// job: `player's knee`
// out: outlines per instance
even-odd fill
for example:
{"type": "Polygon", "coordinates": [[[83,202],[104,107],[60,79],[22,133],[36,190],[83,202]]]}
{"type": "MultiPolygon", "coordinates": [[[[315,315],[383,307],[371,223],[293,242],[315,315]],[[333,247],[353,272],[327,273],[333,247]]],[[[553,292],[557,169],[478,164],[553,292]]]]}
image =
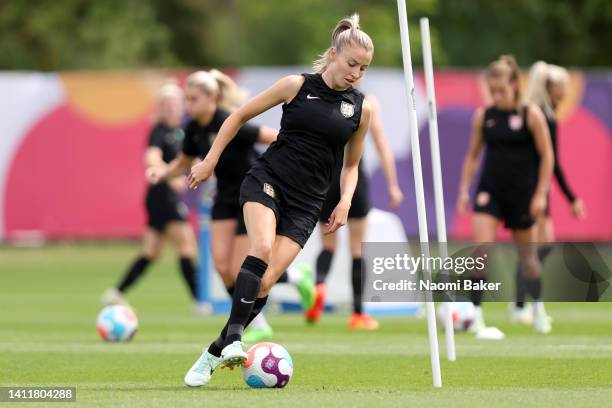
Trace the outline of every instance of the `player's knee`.
{"type": "Polygon", "coordinates": [[[272,248],[272,244],[268,242],[263,241],[257,243],[250,248],[249,254],[262,260],[266,262],[269,262],[271,256],[272,248]]]}
{"type": "Polygon", "coordinates": [[[526,277],[529,278],[536,278],[540,276],[541,266],[537,256],[532,256],[526,257],[520,260],[521,265],[526,277]]]}
{"type": "Polygon", "coordinates": [[[214,260],[214,266],[218,273],[224,278],[227,274],[228,275],[230,263],[226,260],[224,259],[218,258],[214,260]]]}
{"type": "Polygon", "coordinates": [[[275,282],[270,278],[270,274],[265,274],[262,278],[259,292],[258,297],[264,297],[268,295],[271,289],[275,282]]]}
{"type": "Polygon", "coordinates": [[[149,262],[153,262],[159,259],[161,252],[159,249],[151,249],[143,251],[142,256],[142,257],[147,259],[149,262]]]}

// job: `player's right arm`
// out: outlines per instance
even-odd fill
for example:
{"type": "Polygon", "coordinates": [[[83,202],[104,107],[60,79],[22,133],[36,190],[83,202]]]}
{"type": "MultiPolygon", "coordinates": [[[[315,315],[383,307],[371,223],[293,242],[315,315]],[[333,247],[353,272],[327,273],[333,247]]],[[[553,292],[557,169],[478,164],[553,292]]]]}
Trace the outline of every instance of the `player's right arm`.
{"type": "Polygon", "coordinates": [[[459,214],[463,214],[466,212],[469,202],[469,189],[478,165],[484,141],[482,129],[483,129],[484,110],[480,107],[473,116],[470,143],[463,162],[461,178],[459,189],[459,195],[457,201],[457,210],[459,214]]]}
{"type": "Polygon", "coordinates": [[[283,78],[266,90],[254,97],[233,113],[225,120],[219,131],[211,148],[203,161],[192,167],[188,180],[190,188],[196,188],[199,183],[204,181],[209,178],[212,174],[221,154],[225,148],[235,136],[239,129],[249,120],[258,115],[279,104],[290,102],[297,94],[304,81],[303,76],[292,75],[283,78]]]}
{"type": "Polygon", "coordinates": [[[145,175],[150,184],[156,184],[162,181],[168,180],[186,173],[193,164],[195,157],[187,155],[183,153],[179,153],[177,157],[168,164],[162,163],[159,165],[155,165],[147,167],[145,175]]]}

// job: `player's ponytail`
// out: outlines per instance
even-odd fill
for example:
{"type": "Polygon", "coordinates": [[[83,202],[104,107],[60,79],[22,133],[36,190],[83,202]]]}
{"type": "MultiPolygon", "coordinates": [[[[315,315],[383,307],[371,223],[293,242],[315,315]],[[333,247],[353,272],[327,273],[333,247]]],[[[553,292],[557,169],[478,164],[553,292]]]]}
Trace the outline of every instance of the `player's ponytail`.
{"type": "Polygon", "coordinates": [[[369,51],[374,51],[373,43],[368,34],[361,30],[359,23],[359,15],[356,13],[351,16],[344,18],[338,22],[332,33],[331,40],[331,45],[313,64],[313,68],[315,72],[320,73],[324,72],[327,68],[331,60],[331,51],[334,47],[339,54],[345,47],[351,43],[360,46],[369,51]]]}
{"type": "Polygon", "coordinates": [[[208,71],[217,82],[219,91],[217,103],[219,107],[229,112],[232,112],[239,108],[245,101],[247,97],[247,91],[244,90],[237,85],[232,78],[216,69],[208,71]]]}
{"type": "Polygon", "coordinates": [[[548,64],[543,61],[537,61],[531,68],[529,72],[528,80],[525,94],[524,103],[528,104],[532,103],[542,107],[547,117],[551,119],[555,117],[554,107],[550,96],[549,89],[549,84],[561,84],[566,83],[569,79],[569,75],[566,69],[556,65],[548,64]]]}

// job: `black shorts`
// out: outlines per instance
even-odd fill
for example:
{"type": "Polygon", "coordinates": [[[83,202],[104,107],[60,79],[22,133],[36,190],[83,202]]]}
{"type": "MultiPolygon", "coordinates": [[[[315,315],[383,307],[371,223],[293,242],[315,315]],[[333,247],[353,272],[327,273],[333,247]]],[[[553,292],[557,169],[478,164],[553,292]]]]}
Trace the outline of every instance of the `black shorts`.
{"type": "Polygon", "coordinates": [[[159,188],[149,189],[145,200],[148,220],[146,225],[159,232],[163,232],[170,221],[186,222],[188,214],[188,209],[186,205],[180,198],[179,194],[171,190],[169,186],[160,185],[159,188]]]}
{"type": "Polygon", "coordinates": [[[240,191],[240,204],[241,208],[246,202],[257,202],[273,210],[275,214],[277,224],[276,233],[288,237],[297,243],[303,248],[315,228],[323,199],[317,200],[305,200],[302,194],[297,189],[282,182],[272,171],[262,167],[253,167],[243,181],[240,191]]]}
{"type": "MultiPolygon", "coordinates": [[[[358,180],[349,211],[348,218],[365,218],[370,210],[368,182],[366,175],[360,171],[358,180]]],[[[336,181],[331,185],[319,216],[319,222],[327,223],[333,211],[340,200],[340,187],[339,178],[336,178],[336,181]]]]}
{"type": "Polygon", "coordinates": [[[238,202],[232,203],[227,202],[229,201],[215,201],[211,213],[211,217],[213,221],[218,220],[237,219],[236,235],[244,235],[247,233],[243,215],[241,208],[238,202]]]}
{"type": "Polygon", "coordinates": [[[503,220],[506,229],[528,229],[534,225],[535,220],[530,214],[530,207],[532,195],[528,192],[515,192],[515,195],[508,191],[506,194],[492,193],[483,188],[479,188],[475,196],[474,203],[474,212],[486,213],[503,220]]]}

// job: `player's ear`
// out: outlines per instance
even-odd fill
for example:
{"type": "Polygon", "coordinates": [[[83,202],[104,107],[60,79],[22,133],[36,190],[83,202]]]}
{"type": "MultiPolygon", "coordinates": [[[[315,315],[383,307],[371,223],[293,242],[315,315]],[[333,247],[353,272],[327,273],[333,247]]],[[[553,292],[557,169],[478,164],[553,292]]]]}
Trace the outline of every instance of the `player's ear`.
{"type": "Polygon", "coordinates": [[[331,62],[332,61],[334,61],[337,55],[337,51],[336,47],[331,47],[330,50],[329,54],[331,62]]]}

